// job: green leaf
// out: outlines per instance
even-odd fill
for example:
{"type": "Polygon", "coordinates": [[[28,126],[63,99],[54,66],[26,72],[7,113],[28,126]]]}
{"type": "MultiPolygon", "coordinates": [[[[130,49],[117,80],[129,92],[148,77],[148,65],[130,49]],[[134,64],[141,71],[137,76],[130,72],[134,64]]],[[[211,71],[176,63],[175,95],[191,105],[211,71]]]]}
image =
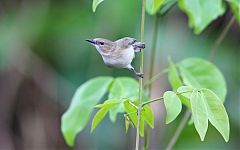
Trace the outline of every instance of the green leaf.
{"type": "Polygon", "coordinates": [[[166,124],[169,124],[171,122],[178,116],[182,109],[182,105],[180,100],[177,95],[173,92],[171,91],[167,91],[166,93],[165,91],[163,98],[164,96],[164,102],[166,109],[167,113],[166,120],[166,124]]]}
{"type": "Polygon", "coordinates": [[[163,3],[165,1],[163,0],[146,0],[146,9],[149,14],[152,15],[156,14],[159,9],[163,3]]]}
{"type": "Polygon", "coordinates": [[[201,95],[198,91],[194,91],[191,96],[190,103],[191,103],[192,113],[194,124],[195,127],[202,141],[204,140],[207,131],[208,125],[208,117],[207,110],[204,99],[203,99],[201,95]]]}
{"type": "Polygon", "coordinates": [[[130,118],[134,125],[137,126],[137,110],[138,112],[137,108],[136,108],[129,103],[129,101],[125,101],[127,102],[124,102],[124,108],[127,114],[130,118]]]}
{"type": "Polygon", "coordinates": [[[91,129],[91,134],[93,131],[102,120],[105,116],[109,110],[109,107],[104,107],[100,109],[95,115],[93,119],[91,129]]]}
{"type": "MultiPolygon", "coordinates": [[[[140,136],[144,137],[144,123],[145,121],[152,127],[154,123],[152,122],[154,121],[153,116],[153,112],[149,112],[152,110],[149,110],[148,106],[144,106],[145,111],[147,111],[147,113],[142,111],[140,120],[140,136]],[[146,117],[149,117],[151,118],[148,118],[146,121],[146,117]]],[[[134,106],[135,105],[134,107],[129,101],[125,101],[124,104],[124,108],[127,113],[128,117],[129,116],[135,127],[137,127],[137,123],[138,119],[137,113],[138,109],[136,108],[137,104],[135,102],[134,106]]]]}
{"type": "Polygon", "coordinates": [[[145,105],[142,110],[142,117],[151,128],[154,128],[154,115],[153,111],[151,107],[147,105],[145,105]]]}
{"type": "Polygon", "coordinates": [[[95,12],[97,7],[100,3],[104,1],[105,0],[93,0],[92,7],[93,12],[95,12]]]}
{"type": "Polygon", "coordinates": [[[109,107],[117,105],[121,103],[121,101],[119,102],[117,102],[113,100],[105,100],[103,104],[99,104],[94,107],[97,108],[109,107]]]}
{"type": "MultiPolygon", "coordinates": [[[[133,100],[138,99],[138,93],[139,85],[137,81],[132,78],[126,77],[118,77],[120,78],[116,78],[113,83],[108,96],[109,99],[113,99],[117,102],[122,100],[124,98],[128,98],[133,100]]],[[[124,112],[123,104],[121,104],[117,106],[112,108],[109,113],[110,114],[110,118],[112,122],[115,122],[116,118],[118,113],[124,112]]]]}
{"type": "Polygon", "coordinates": [[[113,78],[111,77],[98,77],[90,80],[86,82],[77,89],[72,99],[70,106],[67,110],[63,115],[61,121],[61,130],[67,143],[69,146],[73,146],[75,138],[78,132],[82,131],[83,129],[86,125],[89,119],[90,115],[91,112],[94,107],[109,89],[109,86],[113,80],[113,78]]]}
{"type": "Polygon", "coordinates": [[[177,91],[179,93],[181,93],[181,95],[189,99],[191,98],[192,93],[194,89],[190,86],[182,86],[178,88],[177,91]]]}
{"type": "Polygon", "coordinates": [[[126,128],[125,132],[127,133],[130,125],[131,123],[127,115],[125,118],[125,130],[126,128]]]}
{"type": "Polygon", "coordinates": [[[229,4],[230,2],[231,9],[233,12],[238,22],[240,23],[240,0],[228,0],[229,4]]]}
{"type": "Polygon", "coordinates": [[[177,0],[165,0],[163,5],[161,7],[159,13],[162,15],[166,14],[170,9],[171,8],[177,3],[177,0]]]}
{"type": "Polygon", "coordinates": [[[179,0],[179,7],[188,15],[189,21],[189,26],[193,28],[195,33],[198,34],[204,30],[210,23],[218,17],[225,13],[225,6],[222,0],[179,0]]]}
{"type": "Polygon", "coordinates": [[[200,89],[205,88],[209,89],[218,95],[219,98],[223,101],[225,100],[226,94],[227,93],[226,84],[223,76],[217,67],[216,67],[211,63],[202,59],[196,58],[189,58],[180,62],[178,65],[180,72],[182,78],[185,85],[193,87],[195,89],[200,89]]]}
{"type": "Polygon", "coordinates": [[[176,91],[181,85],[182,87],[182,84],[180,79],[176,68],[174,63],[172,63],[172,62],[169,58],[169,70],[168,79],[174,91],[176,91]]]}
{"type": "Polygon", "coordinates": [[[191,95],[193,91],[193,88],[189,86],[182,86],[178,88],[177,91],[178,93],[182,93],[180,94],[178,94],[178,96],[183,104],[189,108],[191,111],[190,99],[191,95]],[[190,92],[191,90],[192,92],[190,92]]]}
{"type": "Polygon", "coordinates": [[[94,107],[101,108],[95,115],[92,122],[91,132],[93,132],[93,131],[102,120],[105,116],[109,110],[111,108],[115,106],[120,104],[122,102],[115,102],[111,100],[106,100],[104,103],[96,106],[94,107]]]}
{"type": "Polygon", "coordinates": [[[202,91],[201,89],[202,96],[205,102],[205,104],[207,107],[208,118],[211,123],[221,134],[226,142],[229,140],[229,134],[230,130],[229,119],[226,111],[224,106],[222,102],[219,98],[215,93],[208,89],[203,89],[202,91]]]}
{"type": "Polygon", "coordinates": [[[141,116],[140,121],[140,136],[143,137],[144,137],[144,122],[145,124],[144,120],[144,118],[143,120],[141,116]]]}

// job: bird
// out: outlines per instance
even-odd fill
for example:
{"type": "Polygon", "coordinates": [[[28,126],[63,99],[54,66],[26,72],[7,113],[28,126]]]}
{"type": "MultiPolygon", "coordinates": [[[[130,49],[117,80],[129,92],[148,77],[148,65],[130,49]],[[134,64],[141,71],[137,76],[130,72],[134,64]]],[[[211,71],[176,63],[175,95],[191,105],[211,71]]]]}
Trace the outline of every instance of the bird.
{"type": "Polygon", "coordinates": [[[141,42],[136,42],[138,41],[134,38],[129,37],[125,37],[114,41],[102,38],[86,39],[86,41],[93,45],[100,54],[106,66],[110,67],[121,68],[126,68],[134,72],[134,73],[137,77],[144,78],[144,73],[137,72],[133,66],[131,64],[133,60],[135,57],[135,53],[137,52],[141,52],[141,50],[145,48],[145,43],[141,42]]]}

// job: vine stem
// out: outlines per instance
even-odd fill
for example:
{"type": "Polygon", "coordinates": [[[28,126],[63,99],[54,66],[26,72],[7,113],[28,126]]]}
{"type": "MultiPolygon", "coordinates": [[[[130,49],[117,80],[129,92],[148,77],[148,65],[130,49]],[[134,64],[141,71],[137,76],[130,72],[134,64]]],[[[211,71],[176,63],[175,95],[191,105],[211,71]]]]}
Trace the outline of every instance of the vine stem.
{"type": "Polygon", "coordinates": [[[166,149],[167,150],[171,150],[172,148],[175,144],[183,129],[188,120],[189,116],[190,118],[191,112],[188,110],[187,110],[184,115],[183,118],[182,118],[180,123],[177,129],[174,134],[174,135],[170,141],[166,149]]]}
{"type": "MultiPolygon", "coordinates": [[[[228,24],[225,26],[223,30],[218,37],[216,41],[215,41],[213,46],[210,52],[208,60],[211,61],[211,60],[215,54],[217,49],[220,45],[227,34],[230,28],[233,24],[235,19],[234,15],[233,15],[230,20],[228,24]]],[[[176,131],[168,144],[166,150],[171,150],[175,144],[182,131],[185,126],[185,124],[186,124],[189,117],[190,117],[191,113],[188,109],[185,113],[183,118],[182,118],[178,127],[176,130],[176,131]]]]}
{"type": "Polygon", "coordinates": [[[213,58],[215,54],[217,49],[220,45],[224,39],[230,28],[233,24],[235,20],[235,16],[233,15],[229,22],[218,37],[215,42],[215,43],[212,48],[210,52],[209,58],[207,59],[212,60],[212,58],[213,58]]]}
{"type": "MultiPolygon", "coordinates": [[[[138,113],[137,124],[136,141],[135,150],[139,150],[140,133],[140,123],[141,115],[142,103],[142,99],[143,83],[143,79],[141,78],[139,78],[139,91],[138,108],[138,113]]],[[[141,18],[141,42],[145,41],[144,40],[144,36],[145,20],[145,6],[146,0],[142,0],[141,18]]],[[[144,53],[142,50],[141,55],[141,59],[140,72],[143,72],[144,62],[144,53]]]]}
{"type": "Polygon", "coordinates": [[[152,83],[158,79],[163,75],[167,73],[168,73],[169,70],[167,69],[166,69],[162,70],[162,71],[155,75],[151,78],[145,83],[144,87],[147,87],[152,84],[152,83]]]}

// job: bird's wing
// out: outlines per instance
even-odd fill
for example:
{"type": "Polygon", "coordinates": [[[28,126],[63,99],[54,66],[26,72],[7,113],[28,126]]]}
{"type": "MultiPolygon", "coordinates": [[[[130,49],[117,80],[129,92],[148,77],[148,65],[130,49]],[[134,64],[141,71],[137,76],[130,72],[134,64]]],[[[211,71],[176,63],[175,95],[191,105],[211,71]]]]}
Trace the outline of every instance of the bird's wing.
{"type": "Polygon", "coordinates": [[[135,52],[141,52],[141,50],[145,48],[145,44],[141,42],[136,42],[132,45],[133,47],[135,52]]]}
{"type": "Polygon", "coordinates": [[[113,50],[114,52],[115,46],[114,42],[111,41],[106,39],[101,40],[105,43],[104,44],[99,46],[100,47],[102,52],[107,55],[111,54],[112,52],[113,50]]]}

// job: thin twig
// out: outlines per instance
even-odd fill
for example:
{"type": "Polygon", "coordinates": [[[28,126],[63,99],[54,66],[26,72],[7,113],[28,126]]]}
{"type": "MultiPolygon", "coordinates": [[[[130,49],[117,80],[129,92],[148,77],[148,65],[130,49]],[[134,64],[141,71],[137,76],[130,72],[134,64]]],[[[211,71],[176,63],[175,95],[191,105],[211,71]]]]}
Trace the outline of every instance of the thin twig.
{"type": "Polygon", "coordinates": [[[158,101],[163,100],[163,97],[158,97],[160,98],[153,99],[143,103],[142,106],[143,107],[148,104],[158,101]]]}
{"type": "MultiPolygon", "coordinates": [[[[136,138],[136,142],[135,149],[138,150],[139,148],[140,132],[140,124],[142,104],[142,99],[143,83],[143,79],[141,78],[139,78],[139,91],[138,108],[138,112],[137,127],[136,138]]],[[[145,20],[145,4],[146,0],[142,0],[141,18],[141,42],[145,41],[144,40],[144,36],[145,20]]],[[[143,72],[144,60],[144,53],[142,50],[141,55],[141,59],[140,72],[143,72]]]]}
{"type": "Polygon", "coordinates": [[[217,49],[220,45],[224,39],[230,28],[233,24],[235,20],[235,16],[233,15],[229,22],[225,27],[221,33],[216,40],[210,52],[210,54],[208,60],[209,60],[211,61],[215,54],[217,49]]]}
{"type": "Polygon", "coordinates": [[[187,110],[184,115],[183,118],[182,118],[180,123],[177,129],[174,134],[174,135],[170,141],[170,142],[167,147],[166,150],[171,150],[175,144],[183,129],[188,120],[189,116],[190,118],[191,112],[188,110],[187,110]]]}
{"type": "Polygon", "coordinates": [[[144,87],[146,87],[151,84],[155,81],[160,77],[168,72],[168,69],[165,69],[163,70],[157,74],[155,75],[149,80],[144,84],[144,87]]]}
{"type": "MultiPolygon", "coordinates": [[[[165,97],[161,97],[147,101],[143,103],[142,102],[142,107],[143,107],[148,104],[158,101],[165,99],[163,98],[165,97]]],[[[192,92],[194,91],[184,91],[186,92],[181,92],[175,94],[178,95],[179,95],[192,92]]],[[[199,90],[198,92],[200,92],[199,90]]]]}

